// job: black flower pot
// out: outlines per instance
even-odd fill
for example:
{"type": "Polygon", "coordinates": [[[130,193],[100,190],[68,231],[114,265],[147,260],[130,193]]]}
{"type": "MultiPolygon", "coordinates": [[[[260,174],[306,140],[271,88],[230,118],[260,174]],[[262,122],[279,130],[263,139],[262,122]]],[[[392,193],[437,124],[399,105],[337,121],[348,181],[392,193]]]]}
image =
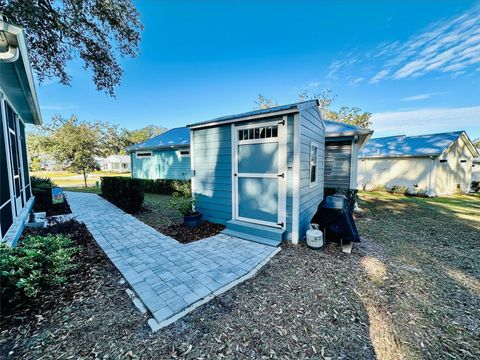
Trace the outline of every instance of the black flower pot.
{"type": "Polygon", "coordinates": [[[188,226],[186,227],[192,228],[196,227],[200,222],[202,215],[200,212],[195,212],[191,214],[184,216],[184,223],[188,226]]]}

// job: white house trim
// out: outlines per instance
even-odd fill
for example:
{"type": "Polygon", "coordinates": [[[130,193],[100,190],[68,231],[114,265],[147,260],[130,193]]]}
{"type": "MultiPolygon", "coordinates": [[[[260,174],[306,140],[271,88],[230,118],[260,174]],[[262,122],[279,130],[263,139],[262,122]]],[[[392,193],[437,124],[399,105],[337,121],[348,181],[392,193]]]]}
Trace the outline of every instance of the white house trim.
{"type": "Polygon", "coordinates": [[[275,112],[271,112],[257,115],[231,119],[232,120],[206,122],[202,124],[192,125],[187,125],[192,129],[197,129],[206,127],[210,127],[224,125],[241,122],[277,116],[281,116],[294,113],[298,113],[300,111],[296,108],[292,108],[292,109],[275,112]]]}
{"type": "Polygon", "coordinates": [[[299,240],[299,224],[300,188],[299,190],[300,182],[300,169],[301,127],[301,123],[300,114],[298,113],[294,115],[294,145],[293,174],[292,184],[293,188],[292,201],[292,244],[298,244],[299,240]]]}
{"type": "Polygon", "coordinates": [[[309,157],[308,161],[309,167],[309,187],[312,188],[319,186],[320,182],[319,176],[319,155],[320,145],[316,142],[311,140],[310,142],[309,153],[309,157]],[[315,177],[315,181],[311,182],[312,169],[311,168],[311,160],[312,150],[314,146],[317,150],[316,157],[315,177]]]}
{"type": "Polygon", "coordinates": [[[355,135],[351,145],[351,163],[350,161],[351,166],[350,171],[350,189],[357,189],[358,185],[357,183],[358,161],[358,152],[359,146],[358,141],[359,143],[358,135],[355,135]]]}
{"type": "Polygon", "coordinates": [[[6,112],[6,99],[4,94],[0,92],[0,110],[2,114],[2,117],[4,120],[1,125],[4,127],[4,139],[6,156],[9,187],[11,207],[12,217],[14,220],[16,217],[16,205],[13,201],[15,194],[13,181],[11,160],[10,149],[9,128],[7,123],[6,112]]]}

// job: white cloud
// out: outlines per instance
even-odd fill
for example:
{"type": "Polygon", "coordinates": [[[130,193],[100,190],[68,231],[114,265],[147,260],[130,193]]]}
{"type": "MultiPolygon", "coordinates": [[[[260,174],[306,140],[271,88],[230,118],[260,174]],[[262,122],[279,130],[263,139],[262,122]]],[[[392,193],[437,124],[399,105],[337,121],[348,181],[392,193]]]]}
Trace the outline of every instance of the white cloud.
{"type": "Polygon", "coordinates": [[[350,86],[354,87],[358,85],[366,79],[363,77],[357,77],[359,78],[352,79],[349,84],[350,86]]]}
{"type": "Polygon", "coordinates": [[[436,95],[439,95],[447,93],[448,92],[433,92],[431,93],[424,93],[406,97],[400,99],[400,101],[415,101],[428,99],[436,95]]]}
{"type": "Polygon", "coordinates": [[[410,135],[435,133],[442,132],[460,130],[466,130],[471,138],[480,137],[480,105],[478,106],[455,108],[427,108],[404,111],[394,111],[390,112],[374,113],[371,118],[372,122],[371,128],[375,131],[375,137],[403,134],[410,135]]]}
{"type": "Polygon", "coordinates": [[[320,82],[316,81],[313,81],[309,83],[308,86],[310,88],[316,88],[320,86],[320,82]]]}
{"type": "Polygon", "coordinates": [[[428,28],[412,37],[405,43],[394,42],[380,45],[375,56],[378,59],[383,59],[384,67],[372,77],[370,83],[376,83],[385,79],[402,79],[421,76],[434,71],[446,73],[459,74],[459,71],[463,71],[472,66],[477,66],[480,62],[480,6],[476,5],[463,14],[454,18],[431,24],[428,28]]]}

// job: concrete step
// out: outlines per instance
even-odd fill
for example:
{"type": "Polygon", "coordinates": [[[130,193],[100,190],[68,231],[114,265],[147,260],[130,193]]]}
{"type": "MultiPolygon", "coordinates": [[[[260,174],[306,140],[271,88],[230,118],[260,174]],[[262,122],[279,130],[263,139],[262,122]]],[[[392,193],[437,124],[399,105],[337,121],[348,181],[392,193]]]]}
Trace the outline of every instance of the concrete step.
{"type": "Polygon", "coordinates": [[[227,227],[228,229],[240,232],[244,232],[255,236],[262,237],[273,240],[278,241],[282,241],[285,230],[277,228],[261,225],[251,223],[242,221],[235,220],[231,220],[227,222],[227,227]]]}
{"type": "Polygon", "coordinates": [[[243,232],[241,232],[233,230],[227,228],[221,232],[223,233],[223,234],[235,237],[254,242],[274,247],[276,247],[280,245],[281,241],[275,240],[270,239],[253,235],[243,232]]]}

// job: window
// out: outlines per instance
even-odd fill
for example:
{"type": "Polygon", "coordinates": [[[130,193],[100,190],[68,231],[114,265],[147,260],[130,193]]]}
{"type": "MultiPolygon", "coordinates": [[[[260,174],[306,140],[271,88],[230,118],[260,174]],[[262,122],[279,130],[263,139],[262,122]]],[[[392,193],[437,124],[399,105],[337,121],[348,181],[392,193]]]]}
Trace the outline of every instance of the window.
{"type": "Polygon", "coordinates": [[[253,129],[249,129],[239,130],[238,133],[238,140],[248,140],[266,138],[274,138],[278,137],[278,126],[269,126],[265,127],[261,127],[253,129]]]}
{"type": "Polygon", "coordinates": [[[184,157],[190,156],[190,151],[188,150],[181,150],[180,153],[181,156],[184,157]]]}
{"type": "Polygon", "coordinates": [[[441,163],[445,163],[448,161],[446,159],[442,159],[438,161],[441,163]]]}
{"type": "Polygon", "coordinates": [[[317,145],[312,143],[310,149],[310,183],[313,184],[317,182],[317,174],[318,154],[318,147],[317,145]]]}
{"type": "Polygon", "coordinates": [[[459,161],[462,163],[466,163],[468,161],[463,159],[459,161]]]}
{"type": "Polygon", "coordinates": [[[136,157],[139,158],[145,158],[150,157],[152,156],[152,152],[136,152],[136,157]]]}

